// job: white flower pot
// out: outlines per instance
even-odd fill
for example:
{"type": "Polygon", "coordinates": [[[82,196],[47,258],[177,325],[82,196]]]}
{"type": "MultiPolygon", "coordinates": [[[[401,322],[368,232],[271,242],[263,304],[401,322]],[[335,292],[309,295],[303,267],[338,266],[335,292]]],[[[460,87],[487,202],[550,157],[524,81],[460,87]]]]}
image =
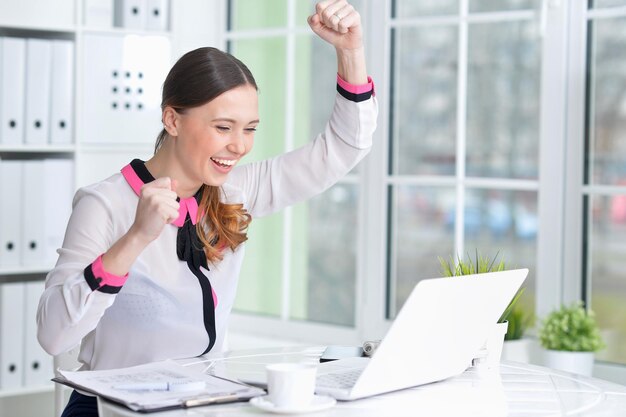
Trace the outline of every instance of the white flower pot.
{"type": "Polygon", "coordinates": [[[594,352],[575,352],[565,351],[545,350],[545,362],[546,366],[555,369],[562,370],[591,377],[594,363],[594,352]]]}
{"type": "Polygon", "coordinates": [[[503,323],[498,323],[494,325],[485,344],[486,353],[485,364],[487,368],[493,368],[499,366],[503,348],[504,338],[508,328],[508,321],[503,323]]]}
{"type": "Polygon", "coordinates": [[[505,340],[504,342],[502,354],[502,359],[510,361],[514,361],[524,363],[530,363],[530,359],[531,339],[519,339],[517,340],[505,340]]]}

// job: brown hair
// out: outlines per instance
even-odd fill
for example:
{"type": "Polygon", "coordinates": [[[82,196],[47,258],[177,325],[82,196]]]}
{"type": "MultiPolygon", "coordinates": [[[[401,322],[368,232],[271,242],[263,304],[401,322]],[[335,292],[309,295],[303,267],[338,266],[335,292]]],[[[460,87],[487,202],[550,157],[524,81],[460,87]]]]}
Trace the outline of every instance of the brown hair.
{"type": "MultiPolygon", "coordinates": [[[[170,107],[182,115],[188,109],[203,105],[229,90],[244,85],[250,85],[259,90],[250,70],[241,61],[229,54],[212,47],[202,47],[189,52],[182,56],[171,69],[165,80],[163,87],[161,108],[170,107]]],[[[197,233],[204,246],[204,251],[210,264],[223,259],[223,251],[228,248],[234,250],[247,239],[246,229],[251,221],[251,217],[241,204],[225,204],[220,201],[220,188],[204,184],[201,188],[201,196],[199,206],[199,220],[196,226],[197,233]]],[[[155,147],[155,154],[168,136],[164,128],[158,135],[155,147]]]]}

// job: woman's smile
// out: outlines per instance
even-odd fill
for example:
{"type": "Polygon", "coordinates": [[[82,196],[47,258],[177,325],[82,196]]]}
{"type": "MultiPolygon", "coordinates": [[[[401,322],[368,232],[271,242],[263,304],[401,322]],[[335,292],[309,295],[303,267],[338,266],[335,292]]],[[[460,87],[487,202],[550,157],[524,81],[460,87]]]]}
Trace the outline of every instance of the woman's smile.
{"type": "Polygon", "coordinates": [[[226,174],[231,171],[238,161],[238,159],[224,159],[215,157],[211,157],[210,159],[215,169],[219,172],[226,174]]]}

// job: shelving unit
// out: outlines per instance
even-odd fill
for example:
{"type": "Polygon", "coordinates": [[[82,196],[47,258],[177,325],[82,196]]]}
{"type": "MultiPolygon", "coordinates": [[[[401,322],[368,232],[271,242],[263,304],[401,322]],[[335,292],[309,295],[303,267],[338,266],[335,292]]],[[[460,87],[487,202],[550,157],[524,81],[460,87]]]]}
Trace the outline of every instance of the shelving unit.
{"type": "Polygon", "coordinates": [[[53,154],[57,153],[62,154],[73,154],[77,148],[73,145],[58,145],[34,146],[20,145],[14,146],[0,145],[0,154],[21,153],[48,153],[53,154]]]}
{"type": "MultiPolygon", "coordinates": [[[[160,127],[160,113],[154,120],[153,129],[143,135],[141,129],[130,132],[129,137],[108,142],[91,142],[89,121],[97,117],[108,117],[111,124],[120,123],[110,114],[98,114],[92,109],[85,107],[85,95],[104,87],[96,85],[84,86],[86,72],[93,69],[86,66],[84,60],[89,39],[95,37],[114,38],[121,43],[127,38],[164,38],[172,45],[173,34],[172,30],[162,31],[134,30],[116,27],[104,28],[86,26],[83,21],[85,0],[59,0],[51,3],[34,0],[23,0],[18,3],[8,0],[0,0],[0,37],[9,37],[70,40],[74,42],[72,133],[72,140],[70,144],[23,145],[3,144],[0,138],[0,164],[4,160],[24,160],[61,159],[73,161],[73,175],[71,179],[72,194],[80,187],[103,179],[114,173],[135,157],[147,158],[152,154],[154,141],[160,127]],[[51,7],[61,12],[50,13],[51,7]],[[40,6],[44,8],[41,13],[36,13],[40,6]]],[[[0,266],[0,283],[43,280],[53,264],[0,266]]],[[[54,388],[53,382],[17,387],[0,387],[0,415],[3,401],[16,397],[36,395],[53,392],[54,388]]],[[[170,48],[161,58],[169,68],[175,56],[170,48]]],[[[171,17],[176,2],[171,0],[168,11],[171,17]]],[[[41,410],[51,409],[49,404],[41,410]]],[[[183,5],[193,7],[193,2],[183,5]]],[[[120,124],[128,124],[128,118],[120,124]]],[[[160,83],[157,91],[160,97],[160,83]]]]}
{"type": "Polygon", "coordinates": [[[42,385],[31,386],[14,389],[0,390],[0,399],[5,398],[21,396],[26,396],[33,395],[50,392],[54,390],[54,387],[51,382],[50,384],[42,385]]]}
{"type": "Polygon", "coordinates": [[[22,275],[33,274],[46,274],[50,270],[52,266],[27,266],[25,267],[19,266],[15,267],[10,267],[0,268],[0,276],[22,275]]]}
{"type": "MultiPolygon", "coordinates": [[[[72,160],[74,164],[73,190],[105,178],[116,172],[133,158],[149,158],[152,154],[161,116],[155,117],[155,132],[142,136],[140,142],[92,143],[88,141],[88,126],[84,120],[90,110],[85,107],[83,101],[85,69],[81,66],[86,46],[86,38],[94,35],[125,37],[145,36],[167,38],[171,45],[168,68],[183,53],[200,46],[222,46],[221,35],[226,13],[223,1],[209,2],[202,0],[169,0],[169,31],[133,30],[115,27],[106,28],[85,26],[83,17],[86,0],[59,0],[52,2],[44,2],[37,0],[0,0],[0,37],[10,37],[70,40],[74,42],[74,87],[72,140],[71,144],[34,146],[0,144],[0,160],[22,159],[27,160],[51,158],[72,160]]],[[[51,400],[54,384],[48,384],[15,388],[0,388],[0,415],[27,415],[48,416],[53,415],[51,400]],[[18,404],[29,404],[24,409],[18,404]]],[[[0,267],[0,282],[24,282],[43,279],[53,265],[0,267]]]]}
{"type": "Polygon", "coordinates": [[[168,31],[159,31],[137,30],[121,28],[97,28],[84,26],[80,26],[75,29],[75,33],[97,33],[101,34],[122,35],[152,36],[159,36],[171,38],[172,37],[172,33],[168,31]]]}
{"type": "MultiPolygon", "coordinates": [[[[82,123],[91,110],[83,107],[83,80],[85,69],[82,65],[86,36],[93,34],[104,36],[156,36],[171,39],[172,31],[134,30],[116,27],[105,28],[85,26],[83,21],[85,0],[60,0],[52,6],[33,0],[21,1],[19,7],[9,0],[0,0],[0,37],[8,37],[70,40],[74,42],[74,62],[72,143],[60,145],[55,144],[41,145],[11,145],[0,143],[0,160],[22,159],[27,160],[50,158],[63,158],[74,162],[73,191],[80,187],[104,178],[118,170],[122,161],[128,161],[134,157],[146,157],[151,155],[153,138],[146,138],[145,143],[85,143],[88,138],[86,132],[89,127],[82,123]],[[93,162],[96,157],[99,160],[95,171],[93,162]],[[40,14],[36,12],[43,7],[40,14]],[[50,13],[53,8],[56,13],[50,13]]],[[[44,273],[47,271],[39,267],[30,268],[26,266],[6,268],[0,267],[0,284],[6,275],[17,273],[44,273]]]]}
{"type": "MultiPolygon", "coordinates": [[[[75,27],[67,25],[68,13],[52,14],[46,17],[50,23],[43,23],[44,17],[31,14],[36,2],[25,2],[21,17],[18,12],[12,13],[7,11],[19,9],[12,6],[9,1],[0,0],[0,37],[7,37],[72,40],[76,47],[76,34],[75,27]],[[61,19],[61,22],[55,23],[56,18],[61,19]]],[[[74,131],[72,137],[72,143],[64,144],[26,145],[28,144],[11,145],[0,143],[0,164],[4,160],[36,160],[49,158],[74,160],[76,155],[76,136],[74,131]]],[[[15,266],[0,266],[0,284],[11,282],[24,282],[36,279],[42,280],[53,265],[17,265],[15,266]]],[[[0,405],[13,398],[36,396],[41,394],[50,393],[54,390],[53,382],[43,382],[35,384],[12,387],[4,387],[0,385],[0,405]]],[[[70,1],[60,2],[60,9],[67,8],[82,0],[72,0],[70,1]]],[[[68,186],[74,187],[75,179],[68,186]]],[[[0,406],[0,414],[2,414],[2,406],[0,406]]],[[[50,364],[53,358],[49,358],[50,364]]],[[[77,115],[73,114],[74,120],[77,115]]],[[[20,371],[24,372],[25,368],[20,371]]]]}

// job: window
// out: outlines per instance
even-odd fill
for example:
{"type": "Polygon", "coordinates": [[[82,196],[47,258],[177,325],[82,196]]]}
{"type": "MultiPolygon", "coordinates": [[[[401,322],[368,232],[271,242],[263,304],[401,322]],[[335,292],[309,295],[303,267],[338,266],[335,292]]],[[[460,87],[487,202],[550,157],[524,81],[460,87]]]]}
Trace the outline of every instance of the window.
{"type": "MultiPolygon", "coordinates": [[[[321,196],[276,216],[254,221],[236,309],[250,319],[242,329],[258,329],[317,342],[352,343],[382,336],[417,281],[440,275],[439,257],[473,254],[476,249],[485,255],[501,254],[509,265],[530,268],[523,305],[542,317],[563,302],[586,300],[596,312],[608,346],[599,356],[624,381],[624,370],[612,365],[626,364],[626,245],[626,135],[626,0],[565,1],[515,0],[362,0],[354,2],[364,18],[368,68],[374,78],[381,110],[372,154],[353,172],[321,196]]],[[[326,122],[334,94],[335,52],[311,33],[304,18],[313,11],[314,0],[251,1],[230,0],[225,45],[251,67],[259,82],[262,126],[258,132],[253,159],[264,158],[295,147],[311,139],[326,122]]]]}
{"type": "MultiPolygon", "coordinates": [[[[353,328],[355,324],[355,304],[359,207],[360,191],[357,169],[321,195],[278,214],[253,221],[250,228],[247,255],[240,278],[240,291],[235,307],[238,312],[275,317],[285,320],[303,320],[353,328]]],[[[259,86],[260,124],[249,161],[264,159],[298,147],[310,141],[323,130],[331,111],[335,95],[336,58],[333,48],[317,38],[309,29],[306,19],[314,10],[314,1],[273,0],[261,2],[254,0],[233,0],[228,2],[228,30],[225,35],[228,50],[249,66],[259,86]]]]}
{"type": "Polygon", "coordinates": [[[626,1],[589,1],[585,15],[587,26],[586,63],[587,81],[585,85],[585,125],[582,158],[578,164],[582,172],[582,180],[578,195],[582,205],[582,233],[580,250],[582,262],[581,268],[583,281],[582,298],[588,302],[596,313],[607,347],[598,353],[598,358],[610,363],[626,364],[626,247],[624,243],[626,239],[626,51],[626,1]]]}
{"type": "Polygon", "coordinates": [[[457,2],[394,0],[391,5],[390,92],[388,190],[390,226],[388,232],[389,250],[388,269],[389,286],[388,317],[393,318],[418,280],[441,275],[438,257],[474,256],[476,250],[484,256],[501,256],[507,264],[528,267],[531,272],[526,284],[529,289],[524,296],[527,309],[534,309],[533,299],[536,263],[538,170],[539,154],[540,41],[535,25],[534,12],[529,1],[485,1],[457,2]]]}

